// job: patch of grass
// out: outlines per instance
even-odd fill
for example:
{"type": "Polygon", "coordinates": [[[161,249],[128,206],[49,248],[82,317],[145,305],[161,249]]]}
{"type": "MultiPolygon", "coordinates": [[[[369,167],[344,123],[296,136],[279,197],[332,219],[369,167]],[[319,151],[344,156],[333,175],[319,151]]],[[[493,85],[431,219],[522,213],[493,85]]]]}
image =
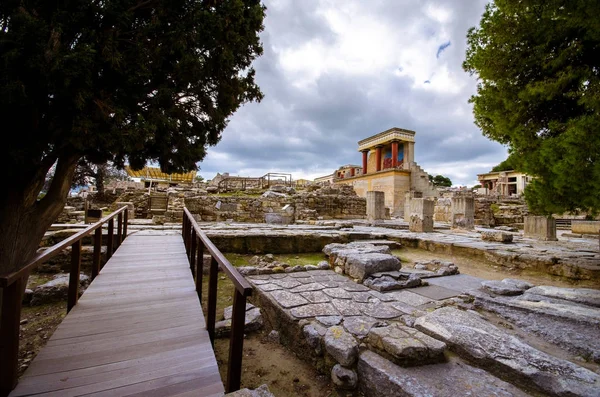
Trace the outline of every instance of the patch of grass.
{"type": "Polygon", "coordinates": [[[490,205],[490,208],[493,214],[495,214],[499,212],[500,208],[500,206],[498,204],[494,203],[490,205]]]}
{"type": "MultiPolygon", "coordinates": [[[[284,254],[274,255],[274,259],[279,262],[287,263],[291,266],[302,265],[300,266],[311,265],[316,265],[321,261],[328,259],[322,252],[316,252],[314,253],[284,254]]],[[[249,260],[255,255],[247,254],[226,253],[225,255],[232,265],[237,267],[242,266],[249,266],[249,260]]]]}

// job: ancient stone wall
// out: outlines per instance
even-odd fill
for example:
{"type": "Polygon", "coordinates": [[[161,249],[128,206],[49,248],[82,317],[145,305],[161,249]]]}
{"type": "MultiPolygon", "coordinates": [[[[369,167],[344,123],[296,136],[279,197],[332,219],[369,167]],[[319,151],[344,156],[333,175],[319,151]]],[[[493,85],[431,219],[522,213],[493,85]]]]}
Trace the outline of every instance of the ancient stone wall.
{"type": "Polygon", "coordinates": [[[262,196],[226,196],[206,195],[191,197],[185,197],[185,206],[194,214],[198,215],[200,221],[223,221],[231,219],[236,222],[264,222],[268,213],[284,213],[283,207],[289,205],[294,208],[293,214],[295,220],[340,219],[350,219],[363,218],[366,213],[366,200],[357,196],[350,186],[341,186],[337,188],[325,187],[315,191],[288,195],[271,192],[262,196]]]}

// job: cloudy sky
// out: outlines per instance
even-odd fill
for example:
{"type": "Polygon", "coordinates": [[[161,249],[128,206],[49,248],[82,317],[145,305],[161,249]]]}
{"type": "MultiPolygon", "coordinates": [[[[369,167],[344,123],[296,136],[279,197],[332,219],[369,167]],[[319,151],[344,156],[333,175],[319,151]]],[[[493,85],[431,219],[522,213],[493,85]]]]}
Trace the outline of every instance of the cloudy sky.
{"type": "Polygon", "coordinates": [[[468,28],[478,24],[487,0],[426,1],[406,0],[264,0],[267,9],[264,30],[261,35],[265,54],[255,61],[256,79],[265,96],[263,102],[246,104],[232,117],[220,143],[210,148],[207,156],[200,166],[199,174],[209,180],[218,172],[242,176],[261,176],[268,172],[290,172],[294,179],[313,178],[331,173],[342,164],[362,164],[357,141],[393,127],[416,130],[415,161],[428,173],[449,176],[455,185],[475,185],[477,173],[484,173],[507,157],[504,147],[483,137],[473,122],[472,108],[467,99],[475,92],[476,80],[462,70],[468,28]]]}

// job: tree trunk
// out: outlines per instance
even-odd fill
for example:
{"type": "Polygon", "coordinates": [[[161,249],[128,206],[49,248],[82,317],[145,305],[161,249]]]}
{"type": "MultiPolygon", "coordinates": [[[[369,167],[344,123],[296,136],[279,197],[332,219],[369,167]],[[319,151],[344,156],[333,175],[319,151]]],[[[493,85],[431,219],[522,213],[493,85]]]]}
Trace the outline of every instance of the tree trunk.
{"type": "Polygon", "coordinates": [[[104,196],[105,188],[104,182],[105,176],[105,169],[106,165],[98,165],[97,167],[97,171],[95,175],[96,181],[96,188],[99,196],[102,197],[104,196]]]}
{"type": "Polygon", "coordinates": [[[27,264],[34,256],[47,229],[56,219],[64,207],[78,157],[74,156],[69,158],[62,158],[58,160],[55,174],[47,194],[41,200],[37,201],[37,195],[44,182],[44,173],[37,173],[37,177],[24,181],[12,180],[12,186],[0,199],[0,256],[0,275],[18,270],[27,264]]]}

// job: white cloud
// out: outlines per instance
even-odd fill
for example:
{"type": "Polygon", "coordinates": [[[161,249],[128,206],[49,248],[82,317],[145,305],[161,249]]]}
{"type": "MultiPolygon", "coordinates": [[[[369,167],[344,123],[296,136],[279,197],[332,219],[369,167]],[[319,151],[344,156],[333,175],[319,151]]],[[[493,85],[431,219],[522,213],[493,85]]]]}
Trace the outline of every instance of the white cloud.
{"type": "Polygon", "coordinates": [[[217,172],[259,177],[269,171],[292,172],[295,178],[312,178],[330,173],[340,165],[360,162],[356,141],[394,126],[416,130],[416,160],[427,172],[449,176],[457,184],[476,184],[476,174],[487,171],[506,157],[506,151],[501,145],[488,141],[473,124],[472,108],[467,99],[475,92],[476,81],[462,70],[468,28],[478,24],[486,0],[451,4],[442,1],[376,0],[368,2],[356,0],[271,0],[265,1],[268,11],[262,38],[266,53],[255,62],[257,80],[266,97],[260,104],[247,104],[233,116],[218,145],[210,149],[200,171],[210,177],[217,172]],[[438,54],[441,46],[448,43],[446,47],[438,54]]]}

